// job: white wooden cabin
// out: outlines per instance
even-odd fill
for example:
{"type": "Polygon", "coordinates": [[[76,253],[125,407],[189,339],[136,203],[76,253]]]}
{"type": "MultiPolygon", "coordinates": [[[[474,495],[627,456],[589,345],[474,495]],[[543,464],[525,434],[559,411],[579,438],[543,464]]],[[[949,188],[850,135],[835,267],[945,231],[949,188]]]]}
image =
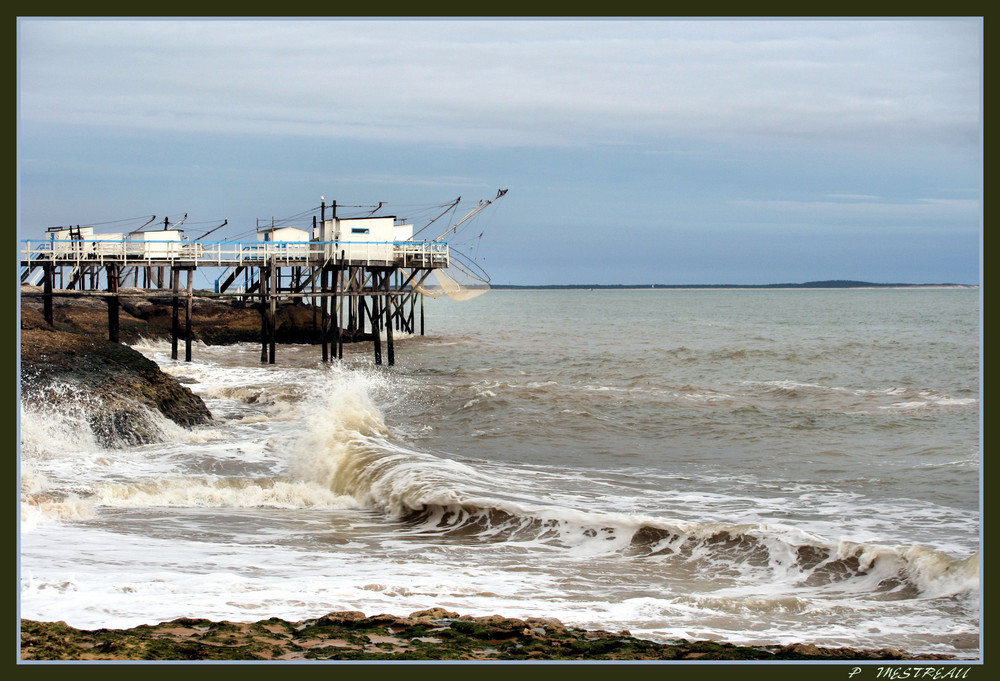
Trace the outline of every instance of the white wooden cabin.
{"type": "Polygon", "coordinates": [[[317,226],[314,235],[314,240],[326,243],[328,254],[337,257],[343,251],[345,259],[352,261],[370,261],[389,262],[395,258],[394,242],[405,241],[413,236],[413,224],[396,225],[396,218],[392,216],[383,217],[337,218],[327,220],[317,226]]]}
{"type": "Polygon", "coordinates": [[[310,231],[288,226],[284,227],[270,227],[258,229],[258,241],[276,244],[267,248],[268,253],[281,257],[295,257],[307,258],[309,254],[310,231]]]}
{"type": "Polygon", "coordinates": [[[164,230],[130,233],[127,237],[129,255],[153,259],[172,258],[178,257],[182,251],[182,238],[183,230],[164,230]]]}
{"type": "Polygon", "coordinates": [[[65,256],[75,252],[82,253],[85,248],[83,241],[90,241],[93,237],[93,227],[65,227],[67,228],[54,229],[49,231],[52,244],[52,251],[57,256],[65,256]]]}
{"type": "Polygon", "coordinates": [[[311,240],[309,231],[293,227],[274,227],[260,228],[258,231],[258,240],[272,242],[308,242],[311,240]]]}

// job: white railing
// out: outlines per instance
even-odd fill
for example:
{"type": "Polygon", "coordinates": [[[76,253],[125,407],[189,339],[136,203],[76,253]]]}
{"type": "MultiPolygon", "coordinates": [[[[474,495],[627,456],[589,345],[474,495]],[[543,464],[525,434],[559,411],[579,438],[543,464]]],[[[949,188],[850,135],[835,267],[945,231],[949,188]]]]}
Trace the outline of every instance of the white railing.
{"type": "Polygon", "coordinates": [[[210,242],[137,240],[133,241],[87,239],[81,240],[23,240],[21,252],[22,265],[30,267],[48,262],[61,266],[94,265],[101,266],[115,264],[123,266],[177,264],[198,267],[252,266],[266,263],[277,266],[316,265],[344,260],[352,265],[390,264],[405,267],[447,267],[451,259],[447,242],[364,242],[350,241],[328,242],[210,242]]]}

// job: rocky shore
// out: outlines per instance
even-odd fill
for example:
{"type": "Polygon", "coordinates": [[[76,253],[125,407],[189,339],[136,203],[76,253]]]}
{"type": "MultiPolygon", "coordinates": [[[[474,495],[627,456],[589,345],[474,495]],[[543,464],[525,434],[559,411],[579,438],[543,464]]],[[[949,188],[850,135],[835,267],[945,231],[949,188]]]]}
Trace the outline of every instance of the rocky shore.
{"type": "MultiPolygon", "coordinates": [[[[175,379],[162,372],[156,364],[126,345],[144,339],[170,339],[172,320],[171,297],[122,297],[119,315],[119,334],[122,344],[107,341],[107,303],[98,297],[57,297],[53,303],[53,325],[45,323],[41,297],[21,295],[21,400],[57,409],[71,401],[87,400],[87,418],[95,438],[104,446],[136,445],[155,439],[157,432],[148,415],[152,410],[185,427],[208,423],[212,417],[202,400],[175,379]]],[[[260,312],[257,306],[196,296],[193,302],[193,340],[210,345],[260,341],[260,312]]],[[[276,315],[276,342],[281,343],[315,343],[318,339],[313,308],[300,304],[281,304],[276,315]]],[[[23,286],[22,292],[38,293],[38,287],[23,286]]]]}
{"type": "Polygon", "coordinates": [[[862,650],[851,648],[823,648],[807,644],[744,647],[710,641],[677,640],[663,644],[636,638],[627,633],[569,628],[555,619],[472,617],[436,608],[401,617],[384,614],[368,617],[359,612],[334,612],[318,618],[295,622],[274,618],[248,623],[183,618],[151,626],[120,629],[79,630],[63,624],[21,620],[21,660],[493,660],[801,660],[824,661],[875,660],[950,660],[946,655],[913,656],[896,649],[862,650]]]}
{"type": "MultiPolygon", "coordinates": [[[[196,291],[192,304],[192,340],[210,345],[222,345],[240,342],[260,342],[261,318],[259,303],[242,303],[238,298],[222,299],[198,296],[196,291]]],[[[170,338],[172,323],[172,297],[168,295],[138,296],[140,289],[121,288],[119,317],[119,337],[123,343],[130,344],[144,338],[170,338]]],[[[57,297],[53,301],[54,329],[107,336],[107,303],[100,297],[57,297]]],[[[275,336],[276,343],[318,343],[318,315],[311,306],[299,303],[282,303],[277,306],[275,336]]],[[[22,330],[27,320],[30,328],[46,327],[42,314],[41,287],[22,286],[21,304],[22,308],[22,330]]],[[[345,342],[371,337],[347,338],[345,342]]]]}
{"type": "Polygon", "coordinates": [[[82,409],[96,440],[106,447],[141,444],[157,438],[156,419],[150,415],[155,411],[182,426],[188,427],[210,422],[212,417],[202,400],[140,353],[125,345],[108,341],[107,335],[99,330],[102,321],[106,325],[106,308],[101,301],[80,301],[59,305],[54,325],[46,325],[40,308],[23,299],[21,314],[20,374],[22,403],[44,410],[82,409]]]}

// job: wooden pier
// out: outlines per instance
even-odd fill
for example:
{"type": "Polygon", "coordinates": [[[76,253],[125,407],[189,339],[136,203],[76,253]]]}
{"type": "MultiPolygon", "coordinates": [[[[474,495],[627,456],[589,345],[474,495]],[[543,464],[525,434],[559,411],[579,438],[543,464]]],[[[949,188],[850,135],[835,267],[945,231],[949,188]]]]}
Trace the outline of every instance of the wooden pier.
{"type": "MultiPolygon", "coordinates": [[[[217,274],[214,291],[197,291],[199,297],[235,298],[258,303],[261,316],[261,362],[275,364],[275,323],[278,301],[297,300],[311,303],[319,316],[318,333],[323,362],[343,358],[343,342],[371,333],[375,364],[383,364],[383,335],[388,365],[395,364],[393,333],[424,334],[423,284],[434,271],[449,268],[452,254],[442,236],[425,242],[413,239],[413,227],[392,217],[337,218],[335,203],[328,219],[324,203],[319,218],[313,217],[312,231],[287,227],[258,230],[258,241],[188,241],[165,221],[163,229],[110,235],[93,234],[93,227],[51,228],[48,239],[22,241],[21,283],[41,283],[42,291],[21,294],[42,296],[45,321],[52,325],[54,297],[103,297],[107,303],[109,340],[119,341],[119,309],[122,296],[162,297],[167,290],[171,301],[171,358],[178,359],[180,342],[184,342],[185,361],[191,361],[193,281],[196,270],[217,274]]],[[[492,201],[480,204],[475,214],[492,201]]]]}

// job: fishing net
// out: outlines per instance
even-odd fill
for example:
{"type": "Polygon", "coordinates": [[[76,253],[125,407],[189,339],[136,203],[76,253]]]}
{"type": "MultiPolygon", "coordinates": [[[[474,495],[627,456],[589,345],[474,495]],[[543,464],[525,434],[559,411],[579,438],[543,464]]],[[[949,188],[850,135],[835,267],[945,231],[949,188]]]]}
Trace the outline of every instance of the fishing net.
{"type": "Polygon", "coordinates": [[[430,277],[417,287],[417,291],[432,298],[436,298],[446,295],[453,300],[464,301],[477,297],[491,290],[488,275],[471,261],[461,256],[457,251],[452,251],[451,256],[451,262],[448,268],[435,270],[430,277]],[[427,283],[432,276],[437,283],[427,283]]]}
{"type": "MultiPolygon", "coordinates": [[[[468,214],[434,240],[436,242],[440,241],[446,236],[451,235],[449,266],[445,269],[436,269],[431,276],[437,283],[427,283],[427,279],[415,289],[425,295],[436,298],[446,295],[454,300],[464,301],[477,297],[491,290],[489,275],[477,261],[478,247],[485,229],[471,230],[472,235],[479,231],[478,235],[468,239],[470,221],[481,213],[485,208],[504,196],[508,190],[499,190],[496,197],[489,201],[482,201],[468,214]],[[465,248],[465,254],[459,249],[465,248]]],[[[457,205],[457,201],[449,207],[452,211],[457,205]]]]}

